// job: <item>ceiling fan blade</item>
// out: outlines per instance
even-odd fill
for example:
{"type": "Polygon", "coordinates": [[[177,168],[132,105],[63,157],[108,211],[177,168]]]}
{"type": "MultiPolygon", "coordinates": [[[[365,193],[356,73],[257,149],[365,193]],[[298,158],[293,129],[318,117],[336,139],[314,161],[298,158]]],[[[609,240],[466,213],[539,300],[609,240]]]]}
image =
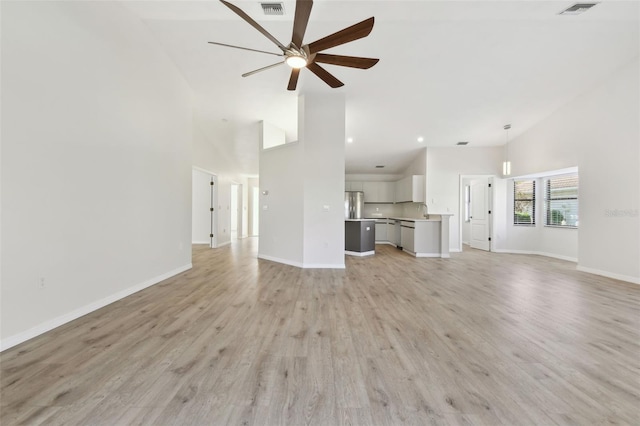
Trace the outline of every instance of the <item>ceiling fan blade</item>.
{"type": "Polygon", "coordinates": [[[282,50],[285,51],[286,47],[281,43],[272,35],[267,31],[264,28],[238,7],[224,0],[219,0],[229,8],[235,13],[242,18],[260,32],[268,38],[282,50]]]}
{"type": "Polygon", "coordinates": [[[288,85],[287,90],[292,91],[296,90],[300,69],[298,68],[293,68],[291,74],[290,79],[288,85]]]}
{"type": "Polygon", "coordinates": [[[325,54],[321,53],[317,53],[314,59],[315,62],[317,62],[335,65],[355,68],[366,69],[370,68],[378,63],[379,59],[358,57],[337,55],[325,54]]]}
{"type": "Polygon", "coordinates": [[[286,62],[282,61],[271,65],[254,70],[246,73],[242,74],[242,77],[247,77],[252,75],[275,67],[281,65],[285,63],[286,62]]]}
{"type": "Polygon", "coordinates": [[[369,35],[374,25],[374,16],[368,19],[349,27],[309,44],[308,47],[311,54],[315,53],[340,45],[365,37],[369,35]]]}
{"type": "Polygon", "coordinates": [[[307,68],[326,83],[333,88],[341,87],[345,84],[343,83],[323,68],[319,65],[314,62],[307,65],[307,68]]]}
{"type": "Polygon", "coordinates": [[[296,47],[301,47],[313,4],[313,0],[297,0],[296,5],[294,21],[293,27],[292,42],[296,47]]]}
{"type": "Polygon", "coordinates": [[[207,42],[210,44],[218,45],[233,48],[251,51],[255,52],[268,54],[278,56],[285,56],[282,54],[274,53],[255,49],[232,45],[216,42],[207,42]]]}

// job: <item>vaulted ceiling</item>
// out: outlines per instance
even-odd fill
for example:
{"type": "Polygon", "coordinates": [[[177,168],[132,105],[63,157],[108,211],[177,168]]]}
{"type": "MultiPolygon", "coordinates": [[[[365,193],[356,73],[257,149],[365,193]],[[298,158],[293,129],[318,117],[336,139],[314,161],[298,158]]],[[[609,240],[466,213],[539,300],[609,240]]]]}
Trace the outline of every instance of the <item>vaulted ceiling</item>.
{"type": "MultiPolygon", "coordinates": [[[[417,1],[315,0],[304,42],[310,42],[374,15],[376,23],[370,36],[332,49],[326,53],[380,58],[380,62],[368,71],[328,65],[324,67],[345,83],[343,88],[332,89],[307,70],[303,70],[295,93],[286,90],[290,69],[284,65],[242,79],[241,74],[277,62],[274,56],[211,45],[208,40],[279,53],[279,48],[218,1],[127,1],[122,3],[144,21],[162,49],[171,57],[194,91],[198,117],[211,136],[235,139],[226,145],[239,159],[239,173],[258,174],[256,138],[243,129],[263,119],[285,130],[290,141],[297,138],[297,96],[309,92],[344,92],[346,100],[346,138],[353,138],[353,143],[346,143],[346,173],[381,173],[374,166],[385,165],[384,174],[401,172],[423,146],[454,146],[459,141],[468,141],[471,148],[505,144],[504,124],[512,123],[511,140],[639,55],[639,2],[604,0],[585,13],[575,16],[558,15],[574,1],[417,1]]],[[[285,16],[265,16],[258,1],[233,1],[285,45],[290,41],[295,1],[284,1],[285,16]]]]}

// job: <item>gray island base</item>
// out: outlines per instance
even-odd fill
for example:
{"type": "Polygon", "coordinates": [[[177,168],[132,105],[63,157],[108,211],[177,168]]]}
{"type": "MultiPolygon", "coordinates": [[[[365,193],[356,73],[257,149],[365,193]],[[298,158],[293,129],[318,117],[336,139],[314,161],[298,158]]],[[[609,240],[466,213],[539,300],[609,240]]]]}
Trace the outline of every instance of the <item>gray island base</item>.
{"type": "Polygon", "coordinates": [[[366,256],[375,254],[375,220],[371,219],[345,219],[345,254],[355,256],[366,256]]]}

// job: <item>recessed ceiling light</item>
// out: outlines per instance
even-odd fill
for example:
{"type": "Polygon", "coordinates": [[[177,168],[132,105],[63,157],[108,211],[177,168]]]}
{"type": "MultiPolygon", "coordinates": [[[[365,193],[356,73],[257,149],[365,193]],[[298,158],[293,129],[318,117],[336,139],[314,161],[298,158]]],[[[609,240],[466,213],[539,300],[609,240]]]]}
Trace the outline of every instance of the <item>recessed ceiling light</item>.
{"type": "Polygon", "coordinates": [[[424,138],[421,136],[417,138],[417,141],[421,143],[424,142],[424,138]]]}
{"type": "Polygon", "coordinates": [[[353,143],[354,139],[353,141],[353,138],[349,137],[348,139],[347,137],[347,143],[353,143]]]}
{"type": "Polygon", "coordinates": [[[585,12],[597,4],[598,3],[578,3],[560,12],[560,15],[578,15],[585,12]]]}

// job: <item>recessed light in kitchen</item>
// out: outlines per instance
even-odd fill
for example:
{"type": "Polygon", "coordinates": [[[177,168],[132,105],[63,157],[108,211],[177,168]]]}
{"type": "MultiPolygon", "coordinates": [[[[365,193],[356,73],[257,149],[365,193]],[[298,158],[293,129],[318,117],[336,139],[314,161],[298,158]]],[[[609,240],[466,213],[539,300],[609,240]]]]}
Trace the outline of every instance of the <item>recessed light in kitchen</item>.
{"type": "Polygon", "coordinates": [[[417,141],[421,143],[424,142],[424,138],[421,136],[417,138],[417,141]]]}

